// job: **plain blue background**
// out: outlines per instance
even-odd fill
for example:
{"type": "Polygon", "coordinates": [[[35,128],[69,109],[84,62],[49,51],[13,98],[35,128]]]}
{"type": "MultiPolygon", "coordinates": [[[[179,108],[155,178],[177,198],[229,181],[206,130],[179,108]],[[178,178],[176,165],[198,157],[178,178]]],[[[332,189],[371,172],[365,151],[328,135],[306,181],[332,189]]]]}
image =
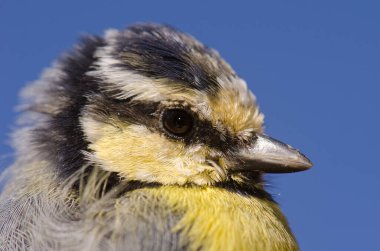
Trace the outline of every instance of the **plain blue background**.
{"type": "Polygon", "coordinates": [[[219,1],[131,1],[10,1],[0,1],[0,142],[0,168],[8,165],[12,159],[12,151],[6,144],[16,116],[13,110],[17,103],[19,89],[29,82],[37,79],[42,69],[48,66],[59,55],[71,47],[82,33],[102,34],[103,30],[110,27],[121,28],[134,22],[149,21],[168,23],[191,34],[206,44],[217,49],[222,55],[249,84],[266,116],[267,133],[300,149],[315,163],[313,169],[307,172],[293,174],[273,175],[268,177],[269,188],[284,210],[303,250],[374,250],[378,248],[380,203],[379,196],[380,166],[379,162],[380,150],[379,88],[380,80],[380,5],[373,1],[245,1],[233,1],[226,3],[219,1]]]}

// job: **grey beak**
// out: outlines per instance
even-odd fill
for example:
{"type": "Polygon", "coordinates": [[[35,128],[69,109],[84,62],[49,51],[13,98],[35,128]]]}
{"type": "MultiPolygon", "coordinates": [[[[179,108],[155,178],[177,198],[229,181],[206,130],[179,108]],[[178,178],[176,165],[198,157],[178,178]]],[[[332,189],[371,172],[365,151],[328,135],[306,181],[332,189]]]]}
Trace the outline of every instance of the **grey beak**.
{"type": "Polygon", "coordinates": [[[256,136],[249,146],[241,150],[236,157],[235,161],[238,161],[234,165],[237,171],[259,171],[269,173],[283,173],[303,171],[309,169],[312,165],[311,161],[305,156],[297,150],[286,144],[262,134],[256,134],[256,136]]]}

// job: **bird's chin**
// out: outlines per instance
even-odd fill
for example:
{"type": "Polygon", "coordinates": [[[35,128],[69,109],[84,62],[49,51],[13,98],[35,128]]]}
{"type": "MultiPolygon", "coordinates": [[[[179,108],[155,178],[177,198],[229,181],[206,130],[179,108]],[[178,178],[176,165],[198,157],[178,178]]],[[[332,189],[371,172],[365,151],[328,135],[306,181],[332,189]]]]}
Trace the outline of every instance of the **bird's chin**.
{"type": "Polygon", "coordinates": [[[262,181],[263,173],[258,171],[245,171],[247,170],[239,171],[235,170],[229,173],[229,175],[230,179],[241,183],[254,184],[262,183],[262,181]]]}

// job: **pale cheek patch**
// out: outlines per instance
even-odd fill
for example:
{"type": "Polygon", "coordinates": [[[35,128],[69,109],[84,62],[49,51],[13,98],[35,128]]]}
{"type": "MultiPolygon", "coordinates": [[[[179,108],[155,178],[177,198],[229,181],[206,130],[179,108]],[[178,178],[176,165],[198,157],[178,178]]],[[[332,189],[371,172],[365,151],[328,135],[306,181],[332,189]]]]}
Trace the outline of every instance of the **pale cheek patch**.
{"type": "Polygon", "coordinates": [[[177,184],[194,183],[200,185],[210,184],[220,181],[224,178],[214,168],[205,162],[207,151],[204,147],[194,150],[188,150],[183,143],[170,141],[158,133],[152,132],[142,125],[132,125],[124,124],[121,128],[95,121],[89,118],[82,119],[82,125],[90,142],[89,149],[93,152],[89,153],[85,153],[88,159],[105,170],[119,173],[120,176],[128,180],[137,180],[149,182],[158,182],[164,184],[177,184]]]}

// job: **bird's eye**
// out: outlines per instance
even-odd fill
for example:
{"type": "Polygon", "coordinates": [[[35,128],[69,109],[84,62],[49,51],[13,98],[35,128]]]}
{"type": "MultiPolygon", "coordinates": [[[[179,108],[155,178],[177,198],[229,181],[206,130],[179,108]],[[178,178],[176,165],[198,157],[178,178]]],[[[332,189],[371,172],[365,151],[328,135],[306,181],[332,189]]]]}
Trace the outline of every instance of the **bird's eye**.
{"type": "Polygon", "coordinates": [[[192,130],[194,122],[193,116],[186,111],[182,109],[168,109],[163,112],[162,117],[162,124],[165,130],[174,135],[175,136],[182,137],[189,133],[192,130]]]}

